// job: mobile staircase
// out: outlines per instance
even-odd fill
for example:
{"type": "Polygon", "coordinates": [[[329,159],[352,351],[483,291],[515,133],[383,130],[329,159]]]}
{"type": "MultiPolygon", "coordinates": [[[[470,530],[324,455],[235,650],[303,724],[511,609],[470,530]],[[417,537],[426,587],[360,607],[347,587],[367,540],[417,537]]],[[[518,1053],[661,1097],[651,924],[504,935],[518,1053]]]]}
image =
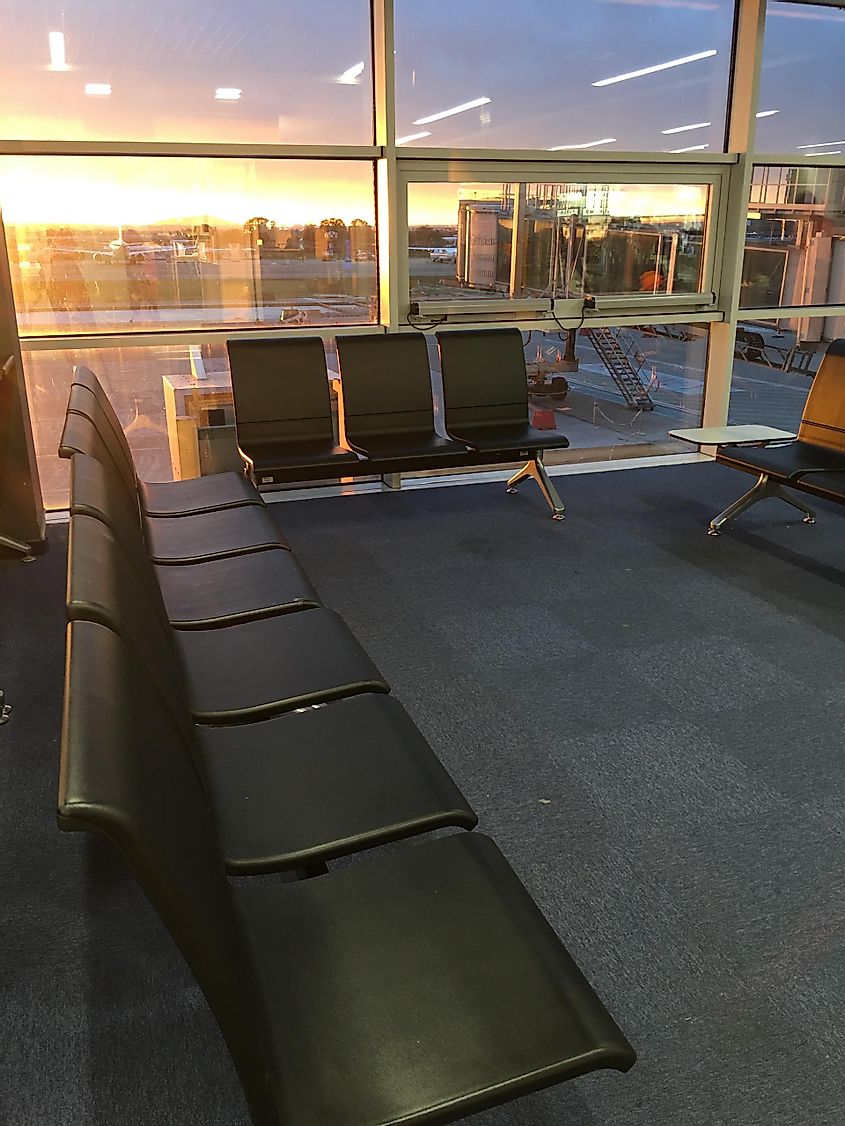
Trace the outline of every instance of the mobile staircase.
{"type": "Polygon", "coordinates": [[[621,336],[622,330],[615,330],[610,327],[592,327],[583,331],[588,337],[599,357],[621,393],[627,405],[640,410],[654,410],[654,404],[642,379],[642,370],[646,360],[633,340],[621,336]]]}

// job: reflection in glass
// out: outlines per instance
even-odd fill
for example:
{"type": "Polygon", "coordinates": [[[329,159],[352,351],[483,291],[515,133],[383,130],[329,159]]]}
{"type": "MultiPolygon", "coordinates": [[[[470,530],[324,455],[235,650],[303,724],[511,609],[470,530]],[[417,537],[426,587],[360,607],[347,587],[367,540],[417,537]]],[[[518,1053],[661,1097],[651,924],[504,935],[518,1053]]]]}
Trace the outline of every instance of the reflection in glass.
{"type": "Polygon", "coordinates": [[[723,152],[734,15],[733,0],[699,2],[620,0],[523,0],[517,5],[496,0],[465,0],[460,4],[421,5],[413,0],[395,0],[397,132],[408,146],[570,149],[579,153],[608,150],[653,152],[687,150],[723,152]]]}
{"type": "Polygon", "coordinates": [[[408,190],[410,283],[412,299],[555,296],[691,293],[701,292],[704,236],[709,190],[706,185],[542,184],[410,184],[408,190]],[[514,241],[514,215],[519,236],[514,241]]]}
{"type": "Polygon", "coordinates": [[[770,0],[766,6],[766,20],[756,127],[756,151],[760,153],[794,153],[810,156],[815,152],[845,150],[845,134],[842,130],[842,104],[845,97],[845,72],[842,61],[845,50],[845,11],[837,7],[770,0]]]}
{"type": "Polygon", "coordinates": [[[818,369],[828,341],[845,334],[845,317],[743,321],[738,327],[732,378],[729,417],[729,424],[761,424],[796,432],[812,379],[818,369]]]}
{"type": "Polygon", "coordinates": [[[753,176],[746,230],[746,245],[742,274],[741,307],[746,309],[845,303],[845,169],[804,166],[755,166],[753,176]]]}
{"type": "Polygon", "coordinates": [[[306,5],[288,0],[203,0],[203,4],[175,3],[170,0],[144,0],[144,4],[79,0],[62,5],[22,4],[16,0],[0,0],[0,24],[15,50],[6,52],[0,74],[0,134],[3,138],[367,145],[373,143],[370,11],[368,0],[310,0],[306,5]]]}
{"type": "Polygon", "coordinates": [[[371,162],[115,157],[0,157],[0,184],[20,332],[23,336],[205,327],[262,327],[368,323],[377,319],[377,291],[373,167],[371,162]]]}

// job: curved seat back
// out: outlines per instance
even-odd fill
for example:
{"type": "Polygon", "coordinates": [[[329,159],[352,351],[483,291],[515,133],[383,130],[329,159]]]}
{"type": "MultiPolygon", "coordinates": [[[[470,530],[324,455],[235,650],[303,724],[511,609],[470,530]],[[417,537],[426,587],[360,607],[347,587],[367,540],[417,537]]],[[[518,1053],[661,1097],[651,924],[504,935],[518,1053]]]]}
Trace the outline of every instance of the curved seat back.
{"type": "MultiPolygon", "coordinates": [[[[127,490],[137,491],[137,481],[134,464],[128,443],[122,430],[118,425],[116,430],[109,416],[104,410],[99,400],[90,389],[79,384],[72,384],[68,400],[68,416],[75,414],[87,419],[96,430],[114,468],[120,475],[127,490]]],[[[91,449],[83,451],[98,456],[91,449]]]]}
{"type": "Polygon", "coordinates": [[[112,452],[116,462],[118,461],[127,484],[136,485],[137,476],[132,450],[112,404],[94,372],[85,367],[78,367],[73,369],[73,381],[68,399],[68,410],[83,414],[93,422],[106,444],[112,452]],[[78,374],[89,379],[87,383],[80,383],[78,374]]]}
{"type": "Polygon", "coordinates": [[[69,619],[98,622],[121,636],[140,658],[155,681],[172,715],[184,732],[193,730],[182,669],[172,629],[169,625],[160,591],[153,582],[145,581],[139,572],[139,564],[132,562],[104,522],[87,515],[71,515],[68,550],[67,614],[69,619]]]}
{"type": "Polygon", "coordinates": [[[201,783],[174,723],[162,705],[147,671],[121,638],[100,624],[76,620],[69,625],[58,809],[58,822],[62,829],[92,831],[105,836],[119,848],[185,958],[216,1017],[238,1071],[256,1126],[279,1126],[265,1079],[260,1034],[261,1014],[251,1002],[251,984],[244,969],[239,936],[214,829],[201,783]]]}
{"type": "Polygon", "coordinates": [[[526,428],[529,424],[526,369],[521,332],[514,328],[440,332],[436,334],[440,352],[446,431],[456,435],[478,427],[526,428]]]}
{"type": "Polygon", "coordinates": [[[250,456],[257,452],[260,456],[271,449],[283,450],[286,445],[312,442],[333,444],[334,440],[330,394],[324,347],[320,337],[297,337],[288,339],[256,340],[227,340],[230,365],[238,442],[242,450],[250,456]]]}
{"type": "Polygon", "coordinates": [[[806,401],[798,433],[798,440],[845,454],[845,339],[838,339],[831,342],[815,376],[806,401]]]}
{"type": "Polygon", "coordinates": [[[379,336],[338,336],[337,342],[345,434],[350,444],[366,449],[369,438],[434,433],[434,418],[431,379],[426,340],[422,334],[393,333],[379,336]]]}

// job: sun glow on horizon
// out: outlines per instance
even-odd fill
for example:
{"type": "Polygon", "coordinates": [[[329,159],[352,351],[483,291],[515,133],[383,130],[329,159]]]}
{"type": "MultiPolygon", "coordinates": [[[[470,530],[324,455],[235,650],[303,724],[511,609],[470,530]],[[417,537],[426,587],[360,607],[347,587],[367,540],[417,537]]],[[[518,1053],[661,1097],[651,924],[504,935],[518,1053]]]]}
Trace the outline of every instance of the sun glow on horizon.
{"type": "Polygon", "coordinates": [[[0,161],[0,209],[6,224],[80,226],[150,225],[185,222],[208,222],[238,226],[257,214],[288,226],[318,223],[324,218],[338,216],[348,222],[357,217],[374,222],[373,168],[369,163],[290,161],[250,161],[196,158],[2,157],[0,161]]]}

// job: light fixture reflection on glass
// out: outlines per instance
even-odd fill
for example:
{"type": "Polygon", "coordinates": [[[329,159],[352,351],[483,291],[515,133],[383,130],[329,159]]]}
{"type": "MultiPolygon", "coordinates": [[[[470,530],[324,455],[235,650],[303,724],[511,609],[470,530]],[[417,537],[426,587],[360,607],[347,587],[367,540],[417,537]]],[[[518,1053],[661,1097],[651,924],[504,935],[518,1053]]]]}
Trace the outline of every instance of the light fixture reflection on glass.
{"type": "Polygon", "coordinates": [[[112,92],[112,88],[110,84],[106,83],[86,83],[84,89],[85,94],[90,97],[109,97],[112,92]]]}
{"type": "Polygon", "coordinates": [[[615,143],[617,139],[613,137],[609,137],[584,143],[554,146],[547,149],[547,151],[559,151],[571,149],[586,149],[611,143],[615,143]]]}
{"type": "Polygon", "coordinates": [[[216,100],[227,101],[237,101],[241,99],[242,95],[242,89],[238,88],[221,87],[216,89],[214,96],[216,100]]]}
{"type": "Polygon", "coordinates": [[[668,151],[672,153],[683,153],[703,150],[710,146],[708,144],[698,144],[700,145],[689,146],[668,151]]]}
{"type": "Polygon", "coordinates": [[[698,129],[708,127],[713,123],[709,122],[702,122],[693,124],[685,125],[662,130],[662,135],[670,135],[698,129]]]}
{"type": "Polygon", "coordinates": [[[70,69],[66,62],[65,45],[65,37],[62,32],[52,31],[48,36],[50,59],[50,63],[48,69],[52,71],[66,71],[70,69]]]}
{"type": "Polygon", "coordinates": [[[797,146],[798,149],[815,149],[827,146],[841,144],[845,144],[845,140],[835,140],[831,142],[818,142],[811,144],[806,144],[797,146]]]}
{"type": "Polygon", "coordinates": [[[489,97],[483,96],[439,112],[419,118],[413,121],[413,125],[424,125],[488,104],[493,100],[489,97]]]}
{"type": "Polygon", "coordinates": [[[400,145],[431,136],[431,132],[423,130],[419,132],[396,138],[396,146],[400,145]]]}
{"type": "Polygon", "coordinates": [[[843,150],[826,150],[822,151],[815,151],[802,154],[809,158],[831,155],[840,155],[843,150]]]}
{"type": "Polygon", "coordinates": [[[779,109],[771,109],[770,110],[760,111],[755,114],[757,119],[770,117],[780,112],[779,109]]]}
{"type": "Polygon", "coordinates": [[[718,53],[716,49],[710,49],[705,51],[671,60],[658,64],[593,82],[592,87],[603,87],[680,66],[714,56],[718,53]]]}
{"type": "Polygon", "coordinates": [[[364,60],[347,69],[338,76],[337,82],[341,84],[356,84],[357,79],[363,74],[365,67],[364,60]]]}

